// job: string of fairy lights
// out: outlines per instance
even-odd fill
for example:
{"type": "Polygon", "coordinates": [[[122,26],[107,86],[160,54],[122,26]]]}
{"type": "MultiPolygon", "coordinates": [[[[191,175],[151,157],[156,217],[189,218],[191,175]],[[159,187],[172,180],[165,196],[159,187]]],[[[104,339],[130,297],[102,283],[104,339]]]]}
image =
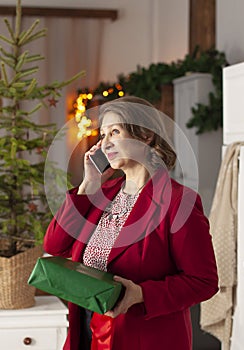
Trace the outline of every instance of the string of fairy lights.
{"type": "Polygon", "coordinates": [[[75,120],[77,124],[78,130],[77,134],[77,138],[80,139],[90,136],[95,136],[98,134],[98,130],[94,126],[92,120],[85,115],[87,109],[94,99],[98,100],[102,96],[103,102],[117,98],[122,97],[125,95],[122,85],[117,83],[110,87],[100,92],[97,91],[93,93],[92,92],[84,93],[79,93],[73,105],[75,120]]]}
{"type": "Polygon", "coordinates": [[[97,135],[97,131],[96,129],[92,129],[92,123],[91,119],[86,117],[85,113],[87,105],[87,101],[92,100],[94,94],[90,93],[80,93],[77,98],[73,106],[75,110],[75,120],[77,123],[78,129],[77,138],[79,139],[83,139],[81,138],[91,136],[95,136],[97,135]]]}

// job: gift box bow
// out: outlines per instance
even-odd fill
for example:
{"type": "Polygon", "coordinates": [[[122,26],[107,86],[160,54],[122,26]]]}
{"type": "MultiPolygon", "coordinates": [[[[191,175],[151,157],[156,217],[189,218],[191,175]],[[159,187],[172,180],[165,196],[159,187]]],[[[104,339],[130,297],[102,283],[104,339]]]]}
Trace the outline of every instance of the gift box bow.
{"type": "Polygon", "coordinates": [[[110,273],[86,266],[78,262],[74,262],[68,259],[60,257],[52,257],[43,257],[38,259],[34,268],[28,280],[28,284],[32,285],[39,289],[59,297],[63,299],[74,303],[89,310],[102,314],[113,308],[120,296],[122,291],[122,284],[113,280],[113,275],[110,273]]]}

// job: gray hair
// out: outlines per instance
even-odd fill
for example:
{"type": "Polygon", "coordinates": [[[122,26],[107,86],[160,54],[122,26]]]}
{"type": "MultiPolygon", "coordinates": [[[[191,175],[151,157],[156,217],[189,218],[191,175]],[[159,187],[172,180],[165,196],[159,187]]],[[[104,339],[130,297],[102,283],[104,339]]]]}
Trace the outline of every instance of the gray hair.
{"type": "Polygon", "coordinates": [[[149,145],[151,147],[150,156],[150,160],[153,166],[158,167],[163,162],[169,170],[174,167],[176,159],[176,153],[171,145],[165,129],[164,120],[166,117],[163,113],[159,111],[149,102],[141,98],[133,96],[126,96],[105,103],[100,106],[99,117],[100,124],[102,123],[104,116],[107,112],[112,112],[118,115],[121,119],[122,127],[126,129],[132,137],[145,142],[145,136],[151,136],[151,141],[149,145]]]}

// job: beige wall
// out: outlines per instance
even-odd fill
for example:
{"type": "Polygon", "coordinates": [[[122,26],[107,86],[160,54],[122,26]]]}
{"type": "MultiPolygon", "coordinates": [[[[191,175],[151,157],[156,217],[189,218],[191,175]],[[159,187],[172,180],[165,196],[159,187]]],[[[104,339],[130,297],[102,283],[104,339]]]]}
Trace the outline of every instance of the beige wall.
{"type": "MultiPolygon", "coordinates": [[[[127,73],[135,69],[137,64],[145,66],[153,62],[163,61],[168,62],[183,57],[188,50],[188,36],[189,0],[88,0],[22,0],[22,4],[28,6],[49,6],[56,7],[54,6],[65,7],[114,8],[119,10],[120,16],[119,20],[115,22],[106,21],[106,42],[104,45],[105,51],[102,58],[102,75],[104,79],[113,80],[119,72],[127,73]]],[[[244,23],[243,19],[244,7],[244,0],[216,0],[217,11],[216,20],[216,34],[217,48],[225,52],[230,63],[232,64],[244,61],[244,23]]],[[[0,0],[0,5],[15,5],[15,0],[0,0]]]]}
{"type": "MultiPolygon", "coordinates": [[[[42,6],[60,7],[89,8],[109,8],[118,9],[119,13],[119,19],[114,22],[106,19],[104,41],[103,46],[104,48],[101,59],[101,79],[105,81],[114,81],[119,73],[127,74],[136,69],[137,65],[146,67],[153,62],[170,62],[184,57],[188,50],[188,0],[88,0],[22,0],[22,6],[42,6]]],[[[15,5],[15,0],[0,0],[0,5],[15,5]]]]}
{"type": "Polygon", "coordinates": [[[244,22],[243,18],[244,8],[244,0],[217,0],[217,19],[216,17],[217,25],[217,48],[222,51],[226,52],[226,57],[230,64],[238,63],[244,61],[244,22]]]}

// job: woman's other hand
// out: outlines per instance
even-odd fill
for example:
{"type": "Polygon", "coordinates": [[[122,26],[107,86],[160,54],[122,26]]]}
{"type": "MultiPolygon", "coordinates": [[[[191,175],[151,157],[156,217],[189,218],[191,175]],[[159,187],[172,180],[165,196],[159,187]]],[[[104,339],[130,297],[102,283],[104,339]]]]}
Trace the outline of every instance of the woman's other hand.
{"type": "Polygon", "coordinates": [[[144,301],[143,298],[142,288],[141,287],[130,280],[118,276],[114,276],[114,280],[121,283],[125,288],[125,293],[123,299],[119,302],[116,305],[114,309],[107,312],[104,314],[113,318],[114,318],[121,314],[125,314],[131,306],[138,303],[142,303],[144,301]]]}

